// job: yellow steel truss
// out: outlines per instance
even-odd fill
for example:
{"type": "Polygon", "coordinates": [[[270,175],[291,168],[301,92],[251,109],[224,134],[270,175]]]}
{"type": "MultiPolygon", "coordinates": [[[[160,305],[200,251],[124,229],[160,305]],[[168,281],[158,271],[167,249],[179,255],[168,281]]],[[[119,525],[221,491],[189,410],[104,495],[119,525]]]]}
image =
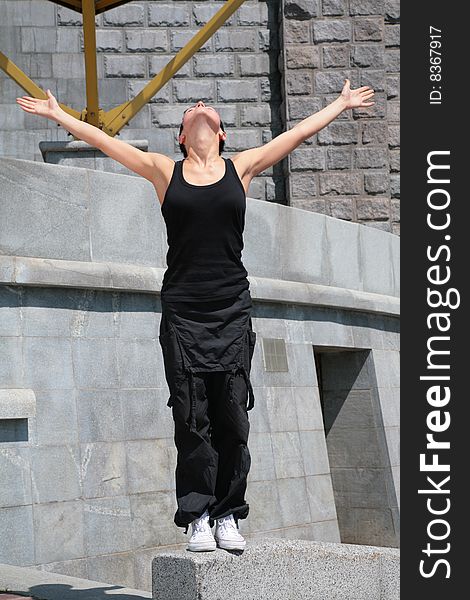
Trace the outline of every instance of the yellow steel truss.
{"type": "MultiPolygon", "coordinates": [[[[208,22],[168,63],[141,91],[136,97],[115,107],[106,112],[99,108],[99,101],[96,56],[96,38],[95,15],[129,2],[129,0],[48,0],[83,14],[84,49],[87,107],[79,112],[59,102],[61,108],[74,117],[87,122],[101,129],[112,136],[116,135],[144,106],[216,32],[240,6],[246,0],[228,0],[222,7],[208,22]]],[[[16,65],[5,55],[0,50],[0,68],[32,97],[46,99],[46,93],[38,86],[16,65]]]]}

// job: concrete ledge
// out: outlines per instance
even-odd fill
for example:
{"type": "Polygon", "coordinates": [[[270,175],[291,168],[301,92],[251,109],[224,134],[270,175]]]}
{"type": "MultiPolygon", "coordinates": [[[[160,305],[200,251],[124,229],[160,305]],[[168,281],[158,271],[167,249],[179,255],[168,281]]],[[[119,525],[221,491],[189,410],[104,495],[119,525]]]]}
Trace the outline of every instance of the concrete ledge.
{"type": "MultiPolygon", "coordinates": [[[[0,256],[0,284],[15,285],[46,286],[103,289],[133,292],[143,292],[160,293],[165,268],[110,262],[73,261],[43,258],[12,256],[0,256]]],[[[317,284],[249,276],[250,289],[254,299],[279,303],[299,304],[398,316],[400,311],[400,301],[398,297],[338,287],[317,284]]]]}
{"type": "Polygon", "coordinates": [[[35,416],[36,412],[36,397],[34,391],[31,389],[0,389],[0,419],[17,419],[31,417],[35,416]]]}
{"type": "Polygon", "coordinates": [[[152,597],[149,592],[83,579],[67,576],[42,570],[5,564],[0,564],[0,592],[16,592],[22,594],[29,594],[42,600],[102,600],[107,597],[115,597],[120,600],[126,599],[144,600],[152,597]]]}
{"type": "Polygon", "coordinates": [[[239,555],[218,549],[212,552],[166,552],[154,557],[152,564],[152,587],[154,600],[368,600],[399,600],[399,550],[394,548],[271,538],[248,541],[246,550],[239,555]]]}

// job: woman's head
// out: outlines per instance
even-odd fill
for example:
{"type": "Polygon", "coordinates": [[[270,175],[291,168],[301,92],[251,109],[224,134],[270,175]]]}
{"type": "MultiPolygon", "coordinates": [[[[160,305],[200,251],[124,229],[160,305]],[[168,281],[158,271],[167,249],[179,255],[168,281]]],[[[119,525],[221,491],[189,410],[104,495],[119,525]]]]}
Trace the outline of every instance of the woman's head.
{"type": "Polygon", "coordinates": [[[213,143],[218,145],[218,153],[221,154],[224,148],[226,135],[223,123],[217,111],[212,106],[206,106],[201,99],[196,104],[191,106],[184,111],[182,120],[179,131],[178,137],[180,149],[186,159],[188,155],[188,149],[191,144],[191,140],[199,139],[207,139],[208,144],[213,143]]]}

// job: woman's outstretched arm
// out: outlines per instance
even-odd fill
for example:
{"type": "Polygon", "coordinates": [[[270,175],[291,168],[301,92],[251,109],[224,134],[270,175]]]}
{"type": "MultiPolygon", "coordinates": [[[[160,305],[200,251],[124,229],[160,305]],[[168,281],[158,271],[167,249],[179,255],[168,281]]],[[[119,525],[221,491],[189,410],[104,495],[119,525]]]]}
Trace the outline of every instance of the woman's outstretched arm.
{"type": "Polygon", "coordinates": [[[135,173],[144,177],[154,183],[162,161],[171,161],[168,157],[155,153],[145,152],[123,141],[110,136],[103,131],[88,123],[81,121],[70,115],[61,108],[49,88],[46,93],[48,98],[43,100],[27,96],[16,98],[17,103],[26,112],[44,117],[57,122],[76,137],[99,149],[108,156],[119,162],[135,173]]]}
{"type": "Polygon", "coordinates": [[[364,86],[353,90],[350,89],[350,81],[346,78],[341,94],[332,102],[324,108],[306,118],[287,131],[277,136],[264,145],[244,151],[237,155],[237,159],[243,171],[253,177],[280,161],[303,142],[325,127],[341,114],[345,109],[360,107],[368,107],[376,104],[371,99],[374,93],[373,89],[368,86],[364,86]]]}

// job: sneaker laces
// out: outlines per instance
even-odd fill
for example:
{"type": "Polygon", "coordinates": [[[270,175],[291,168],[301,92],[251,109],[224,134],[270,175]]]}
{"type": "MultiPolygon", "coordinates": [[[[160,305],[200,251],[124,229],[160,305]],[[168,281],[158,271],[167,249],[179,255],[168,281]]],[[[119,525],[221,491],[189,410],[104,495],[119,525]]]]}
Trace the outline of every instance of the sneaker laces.
{"type": "Polygon", "coordinates": [[[218,526],[223,528],[226,529],[231,529],[229,528],[236,530],[236,525],[232,514],[229,515],[218,519],[218,526]]]}
{"type": "Polygon", "coordinates": [[[196,531],[204,531],[207,529],[208,519],[207,515],[205,514],[200,517],[194,520],[193,523],[193,530],[196,531]]]}

